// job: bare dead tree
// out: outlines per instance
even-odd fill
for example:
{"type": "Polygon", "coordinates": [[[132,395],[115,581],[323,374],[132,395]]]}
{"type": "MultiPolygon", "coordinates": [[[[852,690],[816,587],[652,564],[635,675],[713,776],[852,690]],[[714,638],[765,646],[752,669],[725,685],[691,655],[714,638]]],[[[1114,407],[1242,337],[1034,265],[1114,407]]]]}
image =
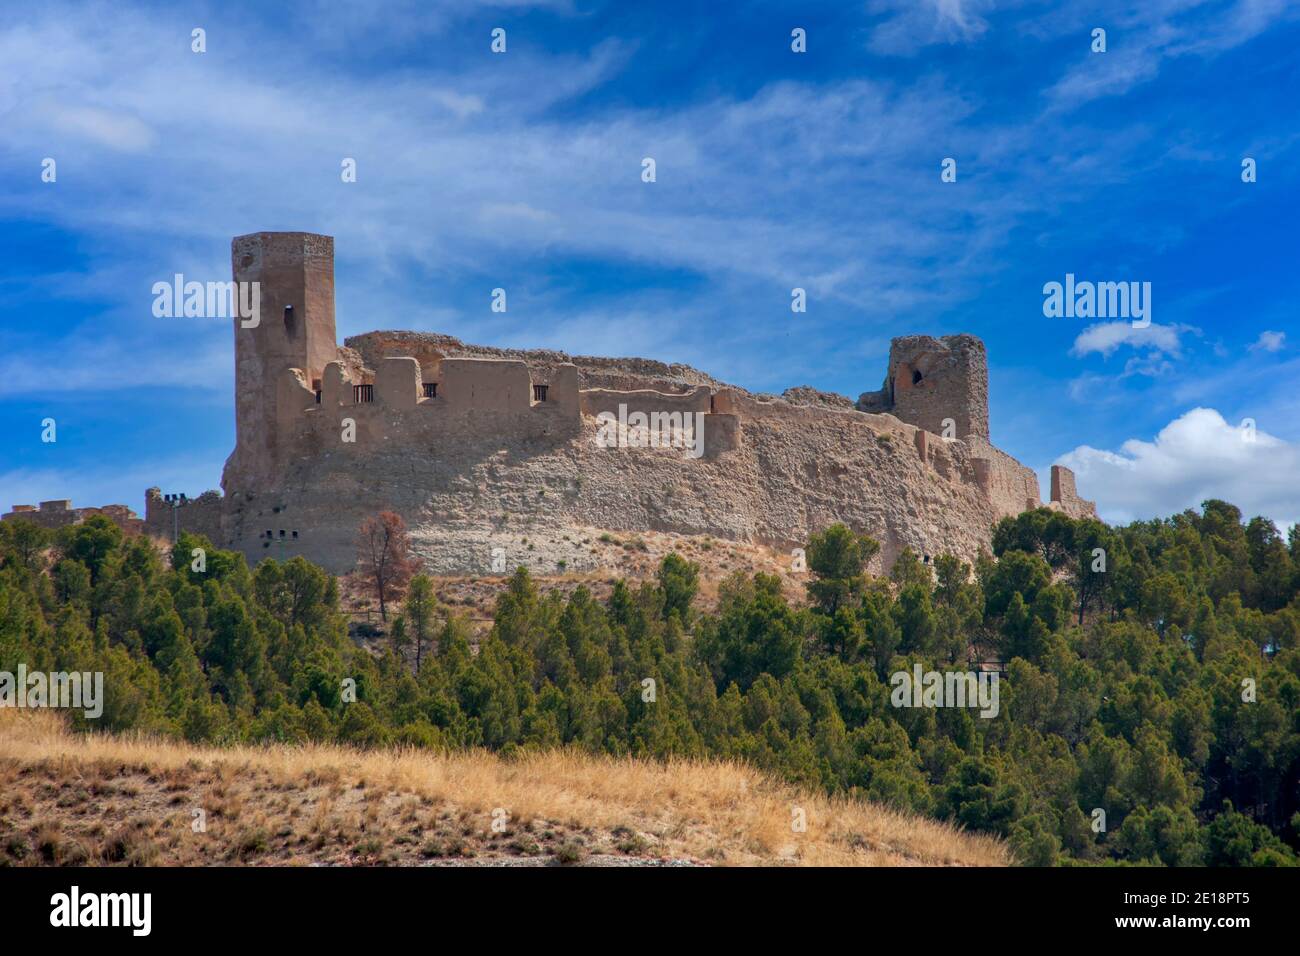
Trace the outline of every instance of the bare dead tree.
{"type": "Polygon", "coordinates": [[[387,601],[399,593],[423,562],[409,555],[409,539],[403,519],[394,512],[384,511],[363,521],[358,534],[358,569],[379,602],[382,619],[387,622],[387,601]]]}

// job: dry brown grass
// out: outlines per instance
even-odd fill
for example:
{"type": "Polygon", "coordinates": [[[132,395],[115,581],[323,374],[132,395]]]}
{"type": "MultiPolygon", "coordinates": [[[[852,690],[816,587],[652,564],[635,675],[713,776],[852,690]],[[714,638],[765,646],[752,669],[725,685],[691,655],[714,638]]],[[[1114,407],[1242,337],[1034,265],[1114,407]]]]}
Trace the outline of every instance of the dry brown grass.
{"type": "Polygon", "coordinates": [[[0,710],[0,863],[147,863],[185,865],[210,863],[353,864],[480,863],[685,860],[732,865],[1007,865],[1009,854],[1000,842],[874,805],[805,793],[736,763],[680,761],[664,764],[559,751],[504,760],[484,752],[358,751],[334,746],[205,748],[138,737],[71,734],[56,714],[0,710]],[[492,813],[499,808],[510,814],[505,833],[492,832],[492,813]],[[806,813],[806,832],[792,832],[792,808],[806,813]],[[206,813],[206,833],[192,832],[192,810],[206,813]]]}

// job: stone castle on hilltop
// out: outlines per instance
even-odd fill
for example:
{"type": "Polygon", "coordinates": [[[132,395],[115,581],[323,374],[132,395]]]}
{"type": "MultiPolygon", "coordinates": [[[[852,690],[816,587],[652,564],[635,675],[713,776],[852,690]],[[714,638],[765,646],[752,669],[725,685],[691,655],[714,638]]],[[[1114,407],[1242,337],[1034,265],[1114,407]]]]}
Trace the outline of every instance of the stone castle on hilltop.
{"type": "MultiPolygon", "coordinates": [[[[236,444],[224,468],[221,493],[170,502],[150,488],[143,525],[153,534],[193,529],[256,560],[300,554],[338,573],[354,567],[358,524],[383,509],[404,517],[415,549],[433,573],[499,573],[522,564],[539,573],[594,568],[591,538],[606,531],[661,531],[763,544],[790,552],[811,534],[839,520],[880,540],[886,567],[905,546],[927,556],[950,552],[971,560],[989,541],[997,519],[1042,505],[1035,473],[989,443],[986,353],[982,341],[970,335],[895,338],[883,387],[852,399],[800,386],[778,397],[755,395],[686,366],[640,359],[570,356],[560,352],[476,347],[445,335],[377,330],[336,343],[332,237],[264,231],[232,240],[233,278],[260,286],[260,322],[234,319],[236,444]]],[[[1071,471],[1053,465],[1050,506],[1074,516],[1095,515],[1093,504],[1077,497],[1071,471]]]]}

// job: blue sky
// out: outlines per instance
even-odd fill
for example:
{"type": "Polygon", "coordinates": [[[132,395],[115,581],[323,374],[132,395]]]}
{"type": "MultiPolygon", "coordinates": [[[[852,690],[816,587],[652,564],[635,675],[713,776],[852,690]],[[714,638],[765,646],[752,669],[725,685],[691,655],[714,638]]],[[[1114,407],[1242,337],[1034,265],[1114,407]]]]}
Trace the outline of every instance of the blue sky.
{"type": "Polygon", "coordinates": [[[335,235],[338,335],[395,327],[448,332],[472,342],[684,361],[756,391],[807,384],[853,396],[881,385],[891,335],[972,332],[989,345],[993,441],[1039,471],[1062,459],[1078,471],[1080,490],[1114,520],[1168,514],[1216,495],[1289,526],[1300,518],[1300,280],[1294,231],[1300,196],[1300,5],[1279,0],[1042,3],[927,0],[784,4],[429,3],[226,3],[49,3],[5,11],[0,38],[0,506],[68,496],[77,504],[125,503],[139,510],[148,484],[193,495],[216,485],[233,440],[232,340],[226,320],[154,318],[150,286],[179,272],[201,281],[229,278],[229,238],[255,230],[311,230],[335,235]],[[1152,283],[1152,327],[1043,316],[1043,285],[1069,273],[1082,279],[1152,283]],[[492,288],[508,289],[509,312],[490,312],[492,288]],[[808,289],[808,312],[790,312],[791,288],[808,289]],[[342,158],[357,159],[357,182],[341,182],[342,158]],[[957,160],[957,182],[940,182],[943,158],[957,160]],[[807,30],[807,53],[791,52],[793,28],[807,30]],[[656,159],[657,182],[641,182],[642,158],[656,159]],[[1242,183],[1242,158],[1256,160],[1258,182],[1242,183]],[[1094,27],[1106,29],[1107,52],[1090,52],[1094,27]],[[207,53],[191,52],[193,28],[206,30],[207,53]],[[58,441],[40,441],[45,417],[57,420],[58,441]],[[507,52],[490,52],[495,27],[506,29],[507,52]],[[41,182],[45,157],[57,160],[57,181],[41,182]],[[1242,419],[1255,420],[1254,442],[1243,441],[1242,419]]]}

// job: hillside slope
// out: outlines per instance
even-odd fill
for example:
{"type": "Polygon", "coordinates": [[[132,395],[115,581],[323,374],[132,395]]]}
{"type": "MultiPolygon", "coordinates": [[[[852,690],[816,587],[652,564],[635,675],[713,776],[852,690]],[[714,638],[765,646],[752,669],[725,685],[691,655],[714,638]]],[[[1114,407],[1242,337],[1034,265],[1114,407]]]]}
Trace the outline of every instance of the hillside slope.
{"type": "Polygon", "coordinates": [[[409,751],[359,751],[327,746],[210,749],[151,739],[71,734],[55,714],[0,709],[0,864],[99,864],[535,865],[555,862],[600,865],[1007,865],[1010,858],[1000,842],[866,803],[831,799],[773,781],[753,769],[726,762],[650,762],[561,751],[503,759],[481,751],[444,755],[409,751]],[[794,832],[791,823],[796,808],[806,815],[806,832],[794,832]],[[493,833],[493,819],[507,813],[504,832],[493,833]],[[195,833],[200,809],[205,830],[195,833]]]}

